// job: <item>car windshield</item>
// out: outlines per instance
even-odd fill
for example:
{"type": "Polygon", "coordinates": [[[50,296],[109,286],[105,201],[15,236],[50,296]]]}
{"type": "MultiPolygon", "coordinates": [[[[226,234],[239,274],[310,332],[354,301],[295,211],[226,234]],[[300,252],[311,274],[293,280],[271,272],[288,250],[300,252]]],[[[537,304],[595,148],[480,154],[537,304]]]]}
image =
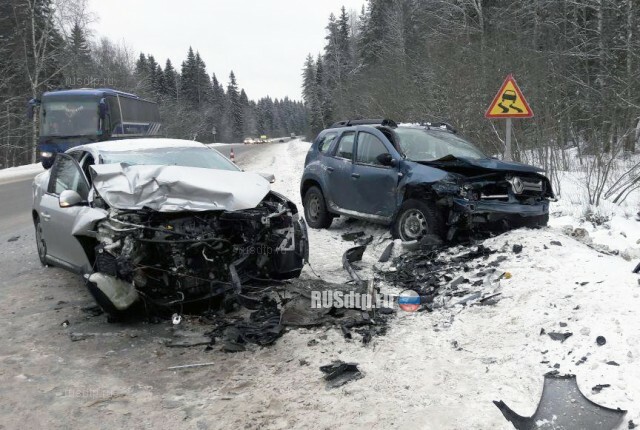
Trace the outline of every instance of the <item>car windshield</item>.
{"type": "Polygon", "coordinates": [[[102,164],[123,163],[129,165],[172,165],[234,171],[241,170],[221,154],[211,148],[203,147],[182,147],[180,148],[162,148],[144,149],[128,151],[108,151],[101,154],[102,164]]]}
{"type": "Polygon", "coordinates": [[[415,161],[435,161],[447,156],[459,157],[476,159],[488,157],[472,144],[449,132],[416,128],[399,127],[394,130],[398,138],[400,147],[408,159],[415,161]]]}

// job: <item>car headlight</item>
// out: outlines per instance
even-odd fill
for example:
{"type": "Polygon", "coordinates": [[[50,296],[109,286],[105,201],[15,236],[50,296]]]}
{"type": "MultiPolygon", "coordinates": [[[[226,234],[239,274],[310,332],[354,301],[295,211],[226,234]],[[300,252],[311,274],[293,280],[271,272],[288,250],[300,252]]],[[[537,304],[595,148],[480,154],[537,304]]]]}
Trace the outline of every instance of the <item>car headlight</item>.
{"type": "Polygon", "coordinates": [[[50,158],[54,155],[53,154],[52,152],[44,151],[40,153],[41,157],[46,158],[50,158]]]}

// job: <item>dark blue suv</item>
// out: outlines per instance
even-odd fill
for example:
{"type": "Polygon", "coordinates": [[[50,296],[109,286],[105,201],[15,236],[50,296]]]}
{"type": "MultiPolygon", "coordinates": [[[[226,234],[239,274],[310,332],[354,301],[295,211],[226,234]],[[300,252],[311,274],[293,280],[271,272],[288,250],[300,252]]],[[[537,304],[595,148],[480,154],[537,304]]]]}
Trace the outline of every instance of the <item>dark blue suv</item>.
{"type": "Polygon", "coordinates": [[[457,231],[473,229],[500,230],[522,226],[536,226],[547,225],[550,200],[554,197],[550,183],[539,168],[521,163],[504,161],[488,157],[472,144],[458,136],[448,124],[397,125],[392,120],[352,120],[338,122],[318,135],[307,154],[301,185],[301,192],[307,224],[313,228],[329,228],[334,217],[341,215],[391,225],[394,237],[407,241],[418,240],[425,236],[434,234],[450,240],[457,231]]]}

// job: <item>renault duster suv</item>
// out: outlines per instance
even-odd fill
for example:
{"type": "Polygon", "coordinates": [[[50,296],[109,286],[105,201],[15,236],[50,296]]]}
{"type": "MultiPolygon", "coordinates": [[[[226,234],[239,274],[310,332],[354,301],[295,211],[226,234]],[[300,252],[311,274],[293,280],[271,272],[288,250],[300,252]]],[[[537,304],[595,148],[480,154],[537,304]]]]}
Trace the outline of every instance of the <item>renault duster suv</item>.
{"type": "Polygon", "coordinates": [[[458,230],[480,229],[499,230],[523,226],[542,226],[547,224],[550,200],[553,196],[551,185],[540,168],[516,162],[503,161],[487,156],[471,143],[458,136],[449,124],[398,125],[390,120],[351,120],[338,122],[318,135],[307,154],[304,171],[300,186],[306,220],[311,228],[328,228],[334,218],[341,215],[390,225],[394,237],[407,241],[418,240],[426,235],[434,234],[450,240],[458,230]]]}

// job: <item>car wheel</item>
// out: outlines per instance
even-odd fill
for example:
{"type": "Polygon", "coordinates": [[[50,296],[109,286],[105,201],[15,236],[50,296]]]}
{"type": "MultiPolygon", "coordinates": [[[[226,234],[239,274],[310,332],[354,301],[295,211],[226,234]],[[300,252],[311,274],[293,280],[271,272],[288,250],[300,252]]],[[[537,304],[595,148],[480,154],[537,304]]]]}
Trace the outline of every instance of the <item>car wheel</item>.
{"type": "Polygon", "coordinates": [[[402,204],[392,229],[392,234],[394,238],[398,238],[405,242],[420,240],[427,235],[436,235],[440,237],[444,237],[446,232],[446,226],[443,220],[442,213],[436,209],[433,204],[419,200],[413,199],[409,199],[402,204]]]}
{"type": "Polygon", "coordinates": [[[316,229],[328,228],[332,224],[333,216],[327,210],[325,200],[321,190],[317,187],[313,186],[306,192],[303,203],[306,221],[309,226],[316,229]]]}
{"type": "Polygon", "coordinates": [[[47,248],[45,240],[43,238],[42,231],[42,227],[39,218],[34,219],[35,230],[35,234],[38,256],[40,261],[43,266],[47,266],[47,258],[46,260],[47,252],[47,248]]]}

